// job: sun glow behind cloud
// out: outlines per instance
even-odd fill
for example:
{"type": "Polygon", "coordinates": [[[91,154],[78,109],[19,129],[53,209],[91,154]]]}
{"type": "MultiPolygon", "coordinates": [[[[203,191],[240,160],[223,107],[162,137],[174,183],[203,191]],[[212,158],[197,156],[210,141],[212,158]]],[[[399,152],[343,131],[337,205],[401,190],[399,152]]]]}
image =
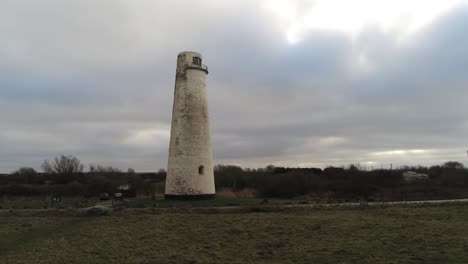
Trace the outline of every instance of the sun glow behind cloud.
{"type": "Polygon", "coordinates": [[[378,156],[394,156],[413,155],[418,155],[427,154],[432,152],[431,150],[415,149],[412,149],[408,150],[392,150],[388,151],[376,152],[371,153],[371,155],[378,156]]]}
{"type": "Polygon", "coordinates": [[[263,4],[264,9],[269,11],[276,15],[278,21],[284,32],[289,43],[293,44],[299,42],[307,31],[311,30],[328,31],[337,31],[352,35],[356,35],[366,27],[371,26],[377,27],[384,31],[395,31],[401,36],[406,36],[422,28],[439,16],[459,4],[468,2],[464,0],[394,0],[390,1],[360,0],[349,1],[343,0],[265,0],[263,4]]]}
{"type": "Polygon", "coordinates": [[[170,133],[169,127],[166,126],[151,128],[137,130],[133,131],[125,141],[125,143],[132,145],[139,146],[158,146],[163,145],[167,143],[169,139],[170,133]]]}

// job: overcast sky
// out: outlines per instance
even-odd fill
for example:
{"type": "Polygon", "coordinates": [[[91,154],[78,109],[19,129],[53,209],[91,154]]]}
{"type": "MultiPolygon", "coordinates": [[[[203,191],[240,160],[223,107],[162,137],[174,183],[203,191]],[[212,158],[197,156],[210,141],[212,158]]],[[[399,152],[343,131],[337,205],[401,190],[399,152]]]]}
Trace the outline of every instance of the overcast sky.
{"type": "Polygon", "coordinates": [[[461,0],[395,0],[389,1],[353,0],[270,0],[170,0],[131,0],[30,1],[2,0],[0,7],[0,172],[9,172],[25,165],[39,169],[43,160],[62,154],[75,155],[86,164],[92,163],[152,172],[166,167],[177,53],[186,49],[201,52],[209,69],[208,90],[215,164],[237,164],[244,167],[262,167],[269,164],[288,166],[340,166],[352,163],[370,167],[439,164],[452,159],[467,164],[468,134],[468,4],[461,0]]]}

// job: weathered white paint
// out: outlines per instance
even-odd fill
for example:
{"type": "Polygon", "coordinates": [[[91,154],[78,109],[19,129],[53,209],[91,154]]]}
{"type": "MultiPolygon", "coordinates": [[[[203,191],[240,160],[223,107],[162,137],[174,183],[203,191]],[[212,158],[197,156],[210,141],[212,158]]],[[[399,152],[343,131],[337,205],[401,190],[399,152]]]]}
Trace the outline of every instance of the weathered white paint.
{"type": "Polygon", "coordinates": [[[171,132],[168,166],[165,191],[165,195],[211,195],[215,194],[214,176],[213,172],[208,105],[206,86],[206,80],[208,72],[207,68],[204,64],[197,65],[192,62],[194,57],[202,58],[201,54],[194,52],[182,52],[178,55],[171,132]]]}

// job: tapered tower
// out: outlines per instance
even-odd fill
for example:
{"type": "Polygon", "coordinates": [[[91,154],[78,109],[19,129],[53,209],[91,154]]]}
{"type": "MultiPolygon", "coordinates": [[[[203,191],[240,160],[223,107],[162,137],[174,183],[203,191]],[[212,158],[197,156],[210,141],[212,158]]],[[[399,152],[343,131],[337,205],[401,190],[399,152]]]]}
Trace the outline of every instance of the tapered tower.
{"type": "Polygon", "coordinates": [[[165,195],[166,199],[211,199],[215,197],[215,189],[213,168],[212,161],[212,155],[206,81],[208,70],[207,66],[202,63],[202,58],[201,54],[194,52],[182,52],[178,55],[177,63],[171,132],[167,175],[165,189],[165,195]]]}

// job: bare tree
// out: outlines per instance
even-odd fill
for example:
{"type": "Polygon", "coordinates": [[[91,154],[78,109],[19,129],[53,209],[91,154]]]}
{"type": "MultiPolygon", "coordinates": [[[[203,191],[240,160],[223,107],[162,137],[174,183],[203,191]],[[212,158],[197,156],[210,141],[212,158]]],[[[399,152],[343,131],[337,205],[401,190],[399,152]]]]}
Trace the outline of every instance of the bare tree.
{"type": "Polygon", "coordinates": [[[70,155],[68,156],[62,155],[59,157],[55,157],[52,161],[46,160],[43,163],[41,167],[46,173],[59,176],[56,178],[60,182],[67,182],[71,180],[73,175],[78,173],[82,173],[84,169],[84,166],[77,157],[70,155]]]}
{"type": "Polygon", "coordinates": [[[119,169],[111,166],[107,166],[91,164],[90,166],[89,164],[89,172],[94,173],[109,173],[107,174],[115,173],[119,173],[123,172],[119,169]]]}
{"type": "Polygon", "coordinates": [[[25,183],[30,184],[37,175],[37,173],[33,168],[27,167],[22,167],[12,173],[13,175],[22,179],[25,183]]]}

